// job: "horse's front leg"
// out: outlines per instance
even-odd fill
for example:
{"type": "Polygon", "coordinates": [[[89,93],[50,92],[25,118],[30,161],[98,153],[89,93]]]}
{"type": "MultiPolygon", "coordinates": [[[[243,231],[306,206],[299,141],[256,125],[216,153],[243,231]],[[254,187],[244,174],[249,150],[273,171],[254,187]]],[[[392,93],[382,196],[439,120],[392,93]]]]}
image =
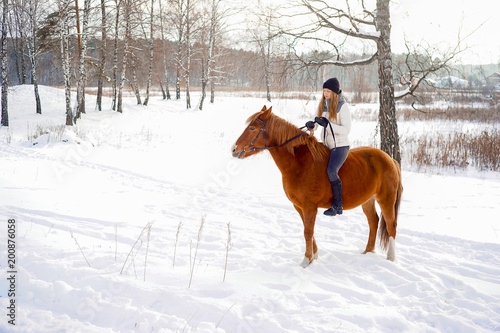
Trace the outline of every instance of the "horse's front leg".
{"type": "Polygon", "coordinates": [[[318,256],[318,249],[314,237],[314,231],[315,221],[317,213],[317,208],[302,209],[296,208],[300,214],[303,221],[304,226],[305,250],[305,257],[300,265],[305,268],[311,264],[318,256]]]}

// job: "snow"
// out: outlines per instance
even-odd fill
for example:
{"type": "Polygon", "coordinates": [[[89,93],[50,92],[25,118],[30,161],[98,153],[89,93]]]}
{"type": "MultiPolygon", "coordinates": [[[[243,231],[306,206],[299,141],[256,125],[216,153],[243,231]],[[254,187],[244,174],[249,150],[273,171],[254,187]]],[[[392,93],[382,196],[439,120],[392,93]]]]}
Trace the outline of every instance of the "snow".
{"type": "MultiPolygon", "coordinates": [[[[41,86],[43,115],[35,115],[32,86],[17,86],[9,91],[10,128],[0,127],[0,203],[1,233],[0,332],[491,332],[500,330],[500,229],[499,225],[500,179],[498,173],[469,170],[420,173],[405,165],[403,172],[404,191],[396,240],[396,262],[387,261],[383,250],[363,255],[369,228],[360,207],[331,219],[318,213],[315,236],[319,247],[319,258],[305,270],[299,265],[304,255],[303,225],[283,191],[279,172],[267,151],[243,161],[231,158],[230,148],[244,128],[246,118],[270,103],[256,97],[242,98],[237,95],[220,97],[213,106],[207,103],[204,111],[185,110],[185,101],[165,101],[154,95],[148,107],[135,105],[133,96],[124,101],[124,113],[93,111],[93,96],[88,96],[86,113],[74,128],[64,127],[64,91],[41,86]],[[7,323],[7,219],[16,219],[17,310],[15,327],[7,323]],[[232,237],[228,247],[228,222],[232,237]],[[224,282],[226,253],[229,258],[224,282]]],[[[280,99],[273,102],[273,112],[301,126],[315,106],[303,100],[280,99]]],[[[377,125],[372,121],[355,120],[358,106],[353,106],[352,141],[364,145],[373,142],[377,125]]],[[[399,123],[402,133],[424,130],[422,123],[399,123]]],[[[440,121],[429,128],[441,130],[447,125],[440,121]]]]}

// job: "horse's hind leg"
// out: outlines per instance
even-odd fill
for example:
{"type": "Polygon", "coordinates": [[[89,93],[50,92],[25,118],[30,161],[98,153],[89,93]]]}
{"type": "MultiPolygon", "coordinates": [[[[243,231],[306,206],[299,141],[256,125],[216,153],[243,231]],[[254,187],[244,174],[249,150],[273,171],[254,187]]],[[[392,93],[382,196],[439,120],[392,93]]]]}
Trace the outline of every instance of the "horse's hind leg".
{"type": "Polygon", "coordinates": [[[363,211],[367,218],[369,226],[369,235],[368,240],[365,251],[362,253],[365,254],[368,252],[375,252],[375,247],[376,237],[379,221],[379,217],[376,211],[375,204],[375,198],[373,197],[366,202],[362,205],[363,211]]]}
{"type": "Polygon", "coordinates": [[[395,215],[394,204],[384,204],[379,201],[380,206],[382,214],[382,219],[381,223],[385,224],[385,227],[381,227],[381,243],[383,242],[384,248],[387,248],[387,259],[393,261],[396,259],[395,252],[395,241],[397,226],[397,220],[395,215]]]}

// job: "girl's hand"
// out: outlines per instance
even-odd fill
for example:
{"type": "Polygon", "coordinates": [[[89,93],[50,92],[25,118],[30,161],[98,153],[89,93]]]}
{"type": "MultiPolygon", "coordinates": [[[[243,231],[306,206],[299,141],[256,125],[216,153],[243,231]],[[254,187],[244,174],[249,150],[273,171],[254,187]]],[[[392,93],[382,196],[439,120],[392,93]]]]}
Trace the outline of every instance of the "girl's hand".
{"type": "Polygon", "coordinates": [[[314,129],[315,126],[313,121],[308,121],[307,123],[306,121],[305,127],[306,125],[307,129],[312,130],[310,129],[314,129]]]}
{"type": "Polygon", "coordinates": [[[327,118],[323,117],[319,118],[321,117],[316,117],[315,120],[315,122],[319,124],[320,126],[325,127],[327,126],[329,122],[327,118]]]}

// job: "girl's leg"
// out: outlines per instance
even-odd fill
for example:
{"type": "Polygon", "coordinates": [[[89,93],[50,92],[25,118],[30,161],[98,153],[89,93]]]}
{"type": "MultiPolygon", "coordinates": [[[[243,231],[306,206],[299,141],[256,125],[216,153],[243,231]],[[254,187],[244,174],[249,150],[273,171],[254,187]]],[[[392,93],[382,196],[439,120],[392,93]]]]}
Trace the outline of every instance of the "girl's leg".
{"type": "Polygon", "coordinates": [[[343,209],[342,202],[342,182],[337,173],[347,157],[349,151],[349,147],[339,147],[331,151],[331,153],[328,168],[328,175],[331,183],[333,198],[333,202],[331,206],[324,214],[329,216],[333,216],[342,214],[343,209]]]}

